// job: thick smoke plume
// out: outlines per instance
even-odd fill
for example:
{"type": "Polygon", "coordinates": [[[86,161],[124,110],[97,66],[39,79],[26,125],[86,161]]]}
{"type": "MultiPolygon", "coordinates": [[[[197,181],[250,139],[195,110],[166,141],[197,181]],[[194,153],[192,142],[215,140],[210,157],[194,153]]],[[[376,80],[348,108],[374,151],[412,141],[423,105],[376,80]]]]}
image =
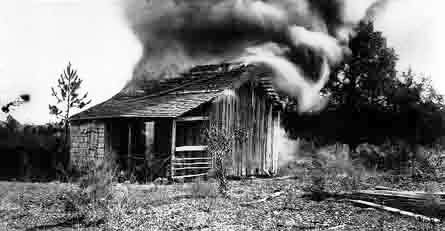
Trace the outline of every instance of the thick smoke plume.
{"type": "Polygon", "coordinates": [[[275,82],[277,88],[299,100],[299,110],[303,112],[321,109],[326,100],[320,97],[320,91],[327,81],[331,67],[339,63],[348,53],[347,43],[349,38],[354,35],[354,29],[360,20],[373,15],[384,1],[374,0],[128,0],[126,4],[126,14],[134,31],[144,47],[143,56],[135,68],[133,79],[129,83],[126,89],[130,91],[136,88],[141,80],[149,78],[163,78],[168,77],[195,65],[235,60],[250,63],[265,65],[276,73],[275,82]]]}

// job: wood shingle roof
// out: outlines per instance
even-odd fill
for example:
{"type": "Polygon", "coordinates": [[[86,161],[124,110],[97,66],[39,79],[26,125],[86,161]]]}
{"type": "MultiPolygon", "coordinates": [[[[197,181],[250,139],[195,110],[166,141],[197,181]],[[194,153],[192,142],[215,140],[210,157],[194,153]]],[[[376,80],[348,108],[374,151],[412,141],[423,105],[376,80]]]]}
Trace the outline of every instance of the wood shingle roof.
{"type": "MultiPolygon", "coordinates": [[[[222,93],[226,89],[233,89],[238,87],[253,75],[248,73],[252,70],[251,65],[225,63],[216,65],[199,66],[191,69],[187,72],[176,78],[146,81],[147,86],[144,89],[144,94],[137,96],[119,93],[108,100],[72,116],[70,120],[96,119],[126,117],[139,117],[150,118],[177,117],[205,103],[210,101],[222,93]]],[[[279,96],[273,88],[271,82],[271,78],[262,77],[258,79],[262,85],[266,93],[275,100],[279,101],[279,96]]]]}

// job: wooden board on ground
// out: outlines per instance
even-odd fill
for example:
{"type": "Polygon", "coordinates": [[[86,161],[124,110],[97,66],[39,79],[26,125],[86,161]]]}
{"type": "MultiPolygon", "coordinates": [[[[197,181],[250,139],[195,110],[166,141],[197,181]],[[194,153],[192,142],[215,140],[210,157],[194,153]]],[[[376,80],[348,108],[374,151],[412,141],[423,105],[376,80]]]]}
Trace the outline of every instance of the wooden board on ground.
{"type": "Polygon", "coordinates": [[[348,194],[341,195],[343,196],[341,197],[350,199],[355,200],[365,201],[395,208],[434,217],[445,217],[445,193],[431,193],[425,192],[403,191],[379,190],[362,190],[348,194]]]}

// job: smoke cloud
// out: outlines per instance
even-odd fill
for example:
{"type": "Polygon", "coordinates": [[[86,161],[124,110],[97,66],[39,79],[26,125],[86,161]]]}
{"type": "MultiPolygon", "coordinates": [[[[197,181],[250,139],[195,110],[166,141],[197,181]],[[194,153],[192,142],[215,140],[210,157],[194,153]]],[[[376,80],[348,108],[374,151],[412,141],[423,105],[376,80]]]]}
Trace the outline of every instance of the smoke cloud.
{"type": "Polygon", "coordinates": [[[134,90],[141,80],[156,78],[167,78],[195,65],[236,60],[247,63],[264,65],[273,70],[276,76],[274,82],[278,89],[298,99],[300,112],[319,110],[326,104],[326,99],[320,97],[320,91],[327,81],[331,67],[339,63],[348,53],[347,43],[349,38],[354,35],[354,29],[361,19],[372,16],[377,8],[381,7],[385,1],[373,0],[207,0],[130,0],[125,3],[125,10],[129,22],[144,48],[143,56],[135,68],[133,78],[125,88],[129,91],[134,90]],[[307,58],[316,62],[306,62],[307,58]]]}

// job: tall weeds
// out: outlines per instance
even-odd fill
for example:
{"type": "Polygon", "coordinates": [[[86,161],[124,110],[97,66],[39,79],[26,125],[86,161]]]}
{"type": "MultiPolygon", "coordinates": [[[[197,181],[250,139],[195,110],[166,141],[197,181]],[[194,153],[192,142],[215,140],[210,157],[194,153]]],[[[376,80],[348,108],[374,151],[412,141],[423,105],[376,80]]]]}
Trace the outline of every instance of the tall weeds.
{"type": "Polygon", "coordinates": [[[89,227],[90,226],[98,226],[107,222],[112,207],[114,196],[113,187],[115,180],[116,171],[112,156],[110,153],[104,160],[98,160],[94,161],[89,159],[82,161],[82,166],[75,167],[69,172],[79,174],[77,177],[67,177],[72,180],[73,180],[74,186],[61,191],[58,196],[58,200],[63,203],[64,211],[72,214],[78,224],[89,227]]]}

